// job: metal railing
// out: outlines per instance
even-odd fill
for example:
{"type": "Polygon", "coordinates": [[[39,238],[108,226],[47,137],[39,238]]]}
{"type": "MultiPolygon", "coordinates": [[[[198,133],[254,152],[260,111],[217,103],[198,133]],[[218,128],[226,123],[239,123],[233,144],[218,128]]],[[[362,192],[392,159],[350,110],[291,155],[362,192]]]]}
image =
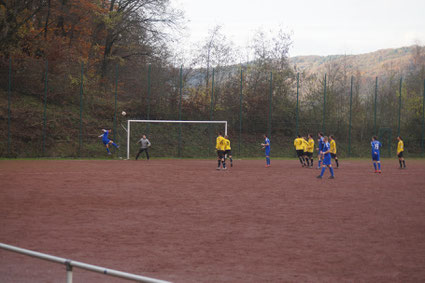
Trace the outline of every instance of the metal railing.
{"type": "Polygon", "coordinates": [[[0,242],[0,248],[17,253],[23,254],[29,256],[48,261],[63,264],[66,266],[66,277],[67,283],[72,283],[72,273],[73,267],[75,267],[103,274],[120,278],[139,282],[150,283],[169,283],[171,282],[151,278],[147,277],[124,272],[84,263],[54,256],[21,248],[5,244],[0,242]]]}

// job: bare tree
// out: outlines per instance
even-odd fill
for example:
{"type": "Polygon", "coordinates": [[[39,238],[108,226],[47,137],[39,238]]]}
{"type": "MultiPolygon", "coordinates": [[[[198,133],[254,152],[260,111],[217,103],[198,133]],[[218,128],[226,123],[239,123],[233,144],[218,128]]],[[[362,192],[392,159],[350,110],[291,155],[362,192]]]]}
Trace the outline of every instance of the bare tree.
{"type": "Polygon", "coordinates": [[[194,59],[193,65],[201,66],[205,66],[205,78],[206,88],[209,84],[210,72],[210,67],[222,67],[231,64],[235,62],[235,57],[233,47],[233,43],[229,40],[226,37],[221,31],[223,26],[218,25],[210,30],[208,35],[204,42],[200,44],[202,46],[195,52],[198,54],[194,59]]]}
{"type": "Polygon", "coordinates": [[[104,39],[104,50],[102,66],[102,73],[104,73],[109,58],[113,55],[128,58],[135,56],[155,56],[154,50],[161,51],[164,44],[167,40],[171,40],[170,35],[165,32],[165,27],[172,28],[176,28],[179,24],[179,20],[182,16],[181,12],[170,8],[169,0],[121,0],[117,3],[112,0],[109,9],[109,14],[104,23],[106,30],[106,35],[104,39]],[[112,51],[114,47],[120,50],[120,53],[112,51]],[[133,39],[132,44],[127,41],[131,38],[133,39]]]}

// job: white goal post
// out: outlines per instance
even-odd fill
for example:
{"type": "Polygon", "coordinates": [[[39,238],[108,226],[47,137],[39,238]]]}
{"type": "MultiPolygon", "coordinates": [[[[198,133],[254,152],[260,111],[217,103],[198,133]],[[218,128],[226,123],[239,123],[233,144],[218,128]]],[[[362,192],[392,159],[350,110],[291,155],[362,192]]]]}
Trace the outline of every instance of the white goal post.
{"type": "Polygon", "coordinates": [[[227,121],[196,121],[176,120],[127,120],[127,159],[131,158],[130,157],[130,141],[131,123],[165,123],[186,124],[190,124],[188,123],[195,124],[224,124],[225,128],[225,135],[227,135],[227,130],[228,126],[227,125],[227,121]]]}

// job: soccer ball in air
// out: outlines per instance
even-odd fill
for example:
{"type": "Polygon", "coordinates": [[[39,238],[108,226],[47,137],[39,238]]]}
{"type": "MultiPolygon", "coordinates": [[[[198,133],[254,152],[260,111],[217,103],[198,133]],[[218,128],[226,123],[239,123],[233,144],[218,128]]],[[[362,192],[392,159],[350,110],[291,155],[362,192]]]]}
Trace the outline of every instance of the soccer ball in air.
{"type": "Polygon", "coordinates": [[[123,110],[121,114],[123,115],[121,116],[126,116],[126,112],[124,111],[123,110]]]}

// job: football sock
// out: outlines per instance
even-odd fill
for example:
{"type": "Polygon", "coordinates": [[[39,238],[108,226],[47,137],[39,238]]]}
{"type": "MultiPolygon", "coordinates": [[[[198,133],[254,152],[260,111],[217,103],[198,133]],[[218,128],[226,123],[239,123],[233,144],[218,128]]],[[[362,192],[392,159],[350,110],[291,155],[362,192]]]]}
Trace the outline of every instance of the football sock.
{"type": "Polygon", "coordinates": [[[303,163],[304,165],[302,157],[299,157],[300,162],[303,166],[303,163]]]}
{"type": "Polygon", "coordinates": [[[378,166],[378,170],[381,170],[381,163],[379,161],[378,166]]]}
{"type": "Polygon", "coordinates": [[[377,166],[375,162],[373,163],[375,170],[377,170],[377,166]]]}
{"type": "Polygon", "coordinates": [[[270,165],[270,158],[268,157],[266,157],[266,164],[269,165],[270,165]]]}
{"type": "Polygon", "coordinates": [[[106,147],[107,152],[110,153],[110,151],[108,147],[106,147]]]}
{"type": "Polygon", "coordinates": [[[117,148],[118,148],[118,145],[116,143],[112,143],[113,146],[117,148]]]}
{"type": "Polygon", "coordinates": [[[400,168],[402,168],[402,161],[400,159],[399,162],[400,168]]]}
{"type": "Polygon", "coordinates": [[[323,161],[319,160],[318,163],[318,167],[321,167],[321,162],[323,161]]]}
{"type": "Polygon", "coordinates": [[[221,161],[222,160],[218,160],[218,167],[220,167],[221,161]]]}
{"type": "Polygon", "coordinates": [[[232,158],[230,158],[230,162],[232,165],[232,158]]]}
{"type": "Polygon", "coordinates": [[[226,162],[224,161],[222,162],[223,168],[226,168],[226,162]]]}
{"type": "Polygon", "coordinates": [[[326,169],[325,165],[324,168],[323,166],[321,172],[320,176],[323,176],[326,169]]]}
{"type": "Polygon", "coordinates": [[[313,166],[313,159],[311,159],[311,166],[313,166]]]}
{"type": "Polygon", "coordinates": [[[338,159],[335,160],[336,162],[337,167],[339,167],[339,164],[338,159]]]}
{"type": "Polygon", "coordinates": [[[331,175],[332,176],[334,176],[334,172],[333,167],[329,167],[331,175]]]}
{"type": "Polygon", "coordinates": [[[306,160],[307,166],[309,166],[309,159],[307,157],[306,160]]]}
{"type": "Polygon", "coordinates": [[[405,159],[404,161],[403,159],[403,163],[404,169],[406,166],[405,159]]]}

